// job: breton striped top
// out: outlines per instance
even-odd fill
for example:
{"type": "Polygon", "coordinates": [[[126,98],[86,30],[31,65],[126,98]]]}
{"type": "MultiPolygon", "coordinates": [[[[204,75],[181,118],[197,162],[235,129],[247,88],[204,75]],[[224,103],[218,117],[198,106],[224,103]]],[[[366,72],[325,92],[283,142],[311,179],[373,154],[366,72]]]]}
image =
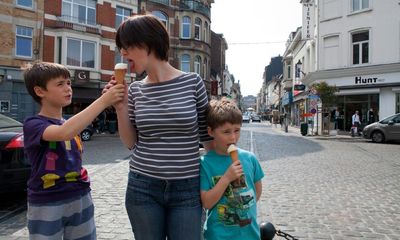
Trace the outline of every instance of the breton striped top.
{"type": "Polygon", "coordinates": [[[142,81],[133,82],[129,87],[128,96],[128,110],[130,121],[137,130],[137,142],[133,149],[130,164],[130,170],[137,173],[160,179],[185,179],[199,176],[199,137],[201,142],[213,140],[207,133],[205,114],[208,100],[204,84],[199,75],[194,73],[185,73],[180,76],[169,81],[158,83],[145,83],[142,81]]]}

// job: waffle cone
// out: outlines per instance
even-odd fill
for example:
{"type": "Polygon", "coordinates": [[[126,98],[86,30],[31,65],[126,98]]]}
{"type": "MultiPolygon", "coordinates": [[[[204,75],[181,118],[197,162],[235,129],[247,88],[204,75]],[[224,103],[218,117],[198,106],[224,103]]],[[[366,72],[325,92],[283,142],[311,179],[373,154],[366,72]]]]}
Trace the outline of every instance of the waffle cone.
{"type": "Polygon", "coordinates": [[[238,151],[236,150],[234,151],[232,151],[229,153],[232,161],[233,162],[239,161],[238,155],[238,151]]]}

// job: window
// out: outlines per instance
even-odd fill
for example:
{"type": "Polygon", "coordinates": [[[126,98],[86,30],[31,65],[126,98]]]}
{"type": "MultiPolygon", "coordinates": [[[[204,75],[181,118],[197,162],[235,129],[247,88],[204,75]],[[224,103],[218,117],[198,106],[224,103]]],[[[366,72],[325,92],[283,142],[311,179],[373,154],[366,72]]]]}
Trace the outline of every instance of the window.
{"type": "Polygon", "coordinates": [[[89,68],[94,68],[95,64],[95,44],[96,43],[87,41],[75,39],[67,39],[67,65],[72,66],[84,67],[89,68]]]}
{"type": "Polygon", "coordinates": [[[202,22],[200,18],[196,18],[195,21],[195,38],[196,40],[200,40],[201,38],[201,28],[202,22]]]}
{"type": "Polygon", "coordinates": [[[183,38],[187,39],[191,37],[191,21],[190,17],[186,16],[184,18],[183,16],[182,25],[182,38],[183,38]]]}
{"type": "Polygon", "coordinates": [[[20,6],[29,8],[33,8],[33,1],[31,0],[17,0],[17,2],[16,2],[18,6],[20,6]]]}
{"type": "Polygon", "coordinates": [[[288,65],[287,68],[287,78],[290,79],[292,78],[291,73],[291,65],[288,65]]]}
{"type": "Polygon", "coordinates": [[[396,113],[400,113],[400,93],[397,93],[396,96],[396,113]]]}
{"type": "Polygon", "coordinates": [[[26,27],[22,26],[16,26],[16,56],[24,57],[28,57],[31,58],[32,56],[32,46],[33,32],[33,28],[26,27]]]}
{"type": "Polygon", "coordinates": [[[199,74],[200,76],[201,72],[200,70],[201,68],[201,58],[200,56],[196,56],[195,59],[194,64],[194,68],[195,72],[199,74]]]}
{"type": "Polygon", "coordinates": [[[168,19],[167,15],[160,11],[153,11],[152,14],[153,15],[157,17],[164,25],[166,28],[167,30],[168,28],[168,19]]]}
{"type": "Polygon", "coordinates": [[[204,36],[204,40],[207,44],[208,40],[208,33],[207,35],[208,31],[208,22],[205,22],[204,25],[204,34],[203,34],[204,36]]]}
{"type": "Polygon", "coordinates": [[[207,66],[208,62],[206,58],[204,59],[203,68],[203,79],[207,79],[208,75],[207,77],[207,66]]]}
{"type": "Polygon", "coordinates": [[[182,54],[181,61],[181,71],[186,72],[190,72],[190,55],[186,54],[184,54],[183,56],[182,54]]]}
{"type": "Polygon", "coordinates": [[[122,56],[120,53],[120,52],[116,47],[115,54],[115,64],[120,63],[128,63],[128,61],[124,58],[122,56]]]}
{"type": "Polygon", "coordinates": [[[62,18],[68,21],[74,22],[91,25],[96,25],[96,1],[94,0],[63,0],[62,3],[62,18]]]}
{"type": "Polygon", "coordinates": [[[353,63],[354,65],[368,63],[369,61],[369,33],[370,32],[366,31],[365,32],[353,33],[352,36],[352,41],[353,59],[353,63]]]}
{"type": "Polygon", "coordinates": [[[323,61],[324,69],[331,69],[339,67],[340,57],[340,47],[339,49],[340,40],[339,35],[335,35],[331,36],[328,36],[323,38],[323,61]]]}
{"type": "Polygon", "coordinates": [[[121,23],[130,16],[131,16],[131,9],[129,9],[117,6],[116,9],[116,14],[115,27],[118,28],[121,23]]]}
{"type": "Polygon", "coordinates": [[[352,12],[359,11],[359,10],[368,9],[369,7],[369,0],[352,0],[352,7],[351,5],[352,12]]]}

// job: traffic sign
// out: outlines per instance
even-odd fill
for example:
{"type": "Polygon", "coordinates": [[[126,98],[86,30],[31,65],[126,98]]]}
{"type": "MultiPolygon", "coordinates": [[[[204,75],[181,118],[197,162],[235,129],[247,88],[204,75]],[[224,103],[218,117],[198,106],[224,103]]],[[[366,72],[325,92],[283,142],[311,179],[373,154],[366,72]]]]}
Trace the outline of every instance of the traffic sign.
{"type": "Polygon", "coordinates": [[[310,111],[310,113],[314,114],[318,111],[314,108],[312,108],[310,111]]]}

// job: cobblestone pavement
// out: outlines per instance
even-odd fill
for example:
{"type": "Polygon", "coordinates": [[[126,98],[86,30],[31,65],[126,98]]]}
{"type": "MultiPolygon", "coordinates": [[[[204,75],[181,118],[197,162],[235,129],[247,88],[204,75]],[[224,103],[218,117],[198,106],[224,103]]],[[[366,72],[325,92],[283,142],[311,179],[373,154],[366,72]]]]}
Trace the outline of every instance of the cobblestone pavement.
{"type": "MultiPolygon", "coordinates": [[[[277,227],[301,239],[400,239],[400,144],[375,144],[368,142],[325,141],[309,137],[302,137],[294,131],[287,133],[264,124],[250,124],[243,127],[242,136],[239,146],[255,152],[265,172],[263,183],[263,194],[259,203],[259,221],[270,221],[277,227]]],[[[87,165],[92,181],[92,195],[94,199],[98,239],[134,239],[124,205],[124,198],[128,169],[128,160],[124,159],[128,152],[117,148],[107,149],[100,145],[88,142],[87,148],[99,147],[89,155],[97,154],[100,162],[87,165]],[[101,158],[102,154],[108,159],[111,155],[118,160],[108,161],[101,158]],[[125,151],[118,154],[112,152],[125,151]]],[[[25,211],[0,224],[0,240],[27,239],[25,211]]],[[[120,141],[117,137],[111,141],[120,141]]]]}

